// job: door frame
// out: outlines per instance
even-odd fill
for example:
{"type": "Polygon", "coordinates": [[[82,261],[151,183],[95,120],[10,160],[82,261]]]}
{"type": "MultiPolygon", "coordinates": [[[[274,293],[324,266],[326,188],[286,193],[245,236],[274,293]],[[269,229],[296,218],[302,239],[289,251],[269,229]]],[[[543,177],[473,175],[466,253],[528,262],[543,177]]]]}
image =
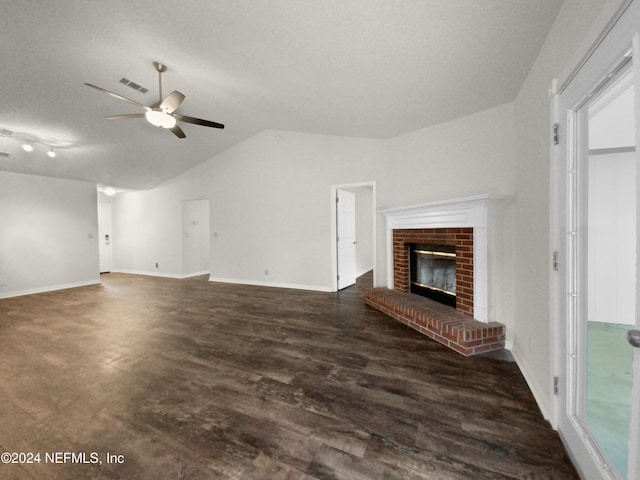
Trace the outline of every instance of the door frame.
{"type": "Polygon", "coordinates": [[[373,256],[372,260],[373,266],[373,285],[376,286],[376,260],[377,256],[376,237],[377,228],[376,219],[376,181],[367,181],[367,182],[333,185],[330,186],[330,222],[331,268],[331,292],[338,291],[337,270],[338,255],[336,237],[337,239],[337,228],[336,219],[337,221],[336,207],[337,189],[347,190],[358,188],[367,187],[372,188],[372,203],[371,207],[372,225],[372,248],[373,256]]]}
{"type": "MultiPolygon", "coordinates": [[[[640,0],[621,0],[616,11],[603,26],[581,59],[561,84],[555,79],[550,92],[552,96],[551,125],[558,125],[559,144],[551,145],[550,166],[550,249],[554,254],[554,266],[550,274],[550,309],[552,328],[552,374],[550,380],[554,383],[551,389],[555,394],[552,400],[553,410],[551,423],[558,431],[574,463],[584,478],[613,479],[617,477],[606,464],[604,455],[593,441],[579,416],[581,385],[578,381],[585,352],[580,349],[579,335],[583,334],[576,316],[581,306],[577,295],[581,290],[574,263],[580,258],[576,256],[581,251],[574,207],[579,200],[577,196],[582,188],[576,175],[576,165],[572,163],[578,156],[578,152],[582,147],[574,134],[581,128],[581,119],[578,112],[590,93],[603,86],[608,74],[624,61],[624,55],[630,46],[634,35],[636,43],[640,23],[637,18],[640,0]]],[[[634,56],[634,67],[637,76],[640,60],[637,47],[634,56]]],[[[636,348],[635,355],[637,368],[640,356],[636,348]]],[[[637,398],[637,379],[634,386],[637,398]]],[[[633,427],[637,437],[638,426],[633,427]]]]}
{"type": "Polygon", "coordinates": [[[113,234],[112,205],[107,203],[98,203],[98,219],[99,261],[99,273],[109,273],[113,271],[113,247],[112,249],[113,234]],[[108,227],[110,238],[108,247],[109,253],[109,267],[106,271],[102,269],[102,257],[101,252],[104,247],[103,246],[104,238],[103,240],[104,231],[100,228],[103,224],[104,220],[103,212],[105,208],[108,210],[108,227]]]}
{"type": "Polygon", "coordinates": [[[210,219],[210,200],[207,198],[181,200],[181,278],[186,278],[208,274],[210,274],[211,254],[210,219]],[[186,258],[189,252],[187,248],[194,244],[185,240],[188,231],[185,224],[190,219],[186,217],[188,205],[195,205],[202,207],[202,218],[199,220],[204,222],[204,226],[200,234],[204,244],[204,248],[207,259],[207,264],[205,270],[189,271],[185,271],[186,265],[186,258]]]}

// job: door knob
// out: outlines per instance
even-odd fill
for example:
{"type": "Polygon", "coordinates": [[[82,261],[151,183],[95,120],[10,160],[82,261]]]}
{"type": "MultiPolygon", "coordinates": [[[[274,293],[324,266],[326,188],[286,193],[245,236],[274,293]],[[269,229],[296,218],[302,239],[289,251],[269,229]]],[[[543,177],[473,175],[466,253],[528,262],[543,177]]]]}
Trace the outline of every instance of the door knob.
{"type": "Polygon", "coordinates": [[[629,344],[635,348],[640,348],[640,330],[632,329],[627,332],[627,333],[626,337],[629,344]]]}

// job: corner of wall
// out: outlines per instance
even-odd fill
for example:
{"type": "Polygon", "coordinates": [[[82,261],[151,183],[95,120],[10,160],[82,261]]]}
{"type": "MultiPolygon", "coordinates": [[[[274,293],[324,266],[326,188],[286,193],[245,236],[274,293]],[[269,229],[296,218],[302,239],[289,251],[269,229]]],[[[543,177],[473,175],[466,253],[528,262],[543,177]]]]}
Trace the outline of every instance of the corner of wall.
{"type": "Polygon", "coordinates": [[[522,346],[516,341],[511,341],[509,349],[519,368],[527,384],[533,395],[544,418],[548,421],[550,421],[552,417],[551,403],[546,393],[548,389],[539,384],[539,379],[532,368],[528,361],[528,356],[523,354],[522,346]]]}

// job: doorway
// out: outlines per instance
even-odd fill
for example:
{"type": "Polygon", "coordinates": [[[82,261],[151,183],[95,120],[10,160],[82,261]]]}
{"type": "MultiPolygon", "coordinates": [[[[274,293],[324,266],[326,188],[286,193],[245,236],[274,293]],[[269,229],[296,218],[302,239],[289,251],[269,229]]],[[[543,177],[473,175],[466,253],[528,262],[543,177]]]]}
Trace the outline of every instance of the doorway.
{"type": "Polygon", "coordinates": [[[98,226],[99,248],[99,265],[100,273],[107,273],[112,271],[112,242],[113,238],[112,233],[112,214],[111,205],[107,204],[98,204],[98,226]]]}
{"type": "Polygon", "coordinates": [[[589,56],[587,61],[555,98],[555,113],[560,133],[552,178],[555,188],[551,206],[557,211],[552,242],[558,249],[554,268],[557,272],[554,291],[557,332],[557,420],[559,432],[584,479],[640,479],[639,453],[640,441],[640,351],[627,338],[634,331],[640,336],[638,266],[638,222],[640,191],[637,176],[639,161],[636,145],[639,136],[636,119],[640,117],[640,102],[638,98],[640,40],[634,31],[640,23],[640,8],[637,3],[624,13],[608,35],[589,56]]]}
{"type": "Polygon", "coordinates": [[[373,281],[375,285],[375,215],[375,182],[365,182],[361,183],[331,186],[331,253],[332,291],[337,291],[354,283],[358,277],[373,270],[373,281]],[[341,208],[338,199],[339,194],[345,198],[341,208]],[[343,230],[342,241],[340,239],[339,230],[343,230]],[[346,221],[350,216],[354,219],[346,221]],[[345,207],[351,202],[351,207],[345,207]],[[351,210],[350,214],[345,210],[351,210]],[[353,229],[353,233],[348,232],[353,229]]]}
{"type": "Polygon", "coordinates": [[[356,196],[354,192],[338,189],[336,193],[336,228],[337,250],[337,289],[341,290],[356,283],[356,252],[357,248],[356,233],[356,196]]]}
{"type": "Polygon", "coordinates": [[[182,275],[184,278],[210,273],[210,268],[209,263],[210,259],[209,222],[209,213],[210,207],[208,198],[201,200],[191,200],[182,202],[182,275]]]}

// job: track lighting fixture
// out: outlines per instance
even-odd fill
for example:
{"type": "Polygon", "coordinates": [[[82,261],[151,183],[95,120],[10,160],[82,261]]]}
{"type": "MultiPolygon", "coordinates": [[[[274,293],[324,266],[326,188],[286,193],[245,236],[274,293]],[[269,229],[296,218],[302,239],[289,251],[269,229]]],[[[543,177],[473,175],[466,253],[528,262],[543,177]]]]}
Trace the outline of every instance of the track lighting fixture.
{"type": "Polygon", "coordinates": [[[26,132],[16,132],[6,129],[0,129],[0,138],[14,138],[21,143],[21,148],[26,152],[33,152],[41,146],[47,148],[46,153],[49,158],[57,158],[57,150],[71,148],[71,145],[51,138],[45,139],[26,132]]]}

